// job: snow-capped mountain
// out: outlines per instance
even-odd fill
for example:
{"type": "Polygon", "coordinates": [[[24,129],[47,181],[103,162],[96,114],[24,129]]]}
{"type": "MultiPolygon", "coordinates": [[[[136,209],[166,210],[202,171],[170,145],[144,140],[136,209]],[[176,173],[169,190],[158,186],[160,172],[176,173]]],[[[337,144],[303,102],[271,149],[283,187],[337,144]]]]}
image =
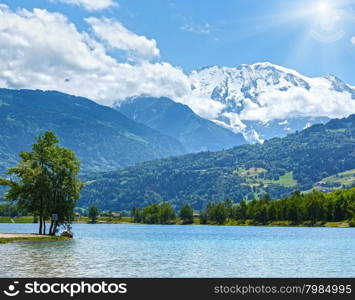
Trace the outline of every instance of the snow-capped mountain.
{"type": "Polygon", "coordinates": [[[296,131],[301,130],[315,123],[324,123],[331,118],[347,116],[355,112],[355,89],[335,76],[312,78],[304,76],[293,70],[268,63],[259,63],[251,65],[242,65],[236,68],[213,66],[194,71],[189,76],[192,92],[181,101],[188,105],[197,113],[235,132],[241,132],[249,142],[261,142],[266,139],[283,136],[296,131]],[[211,107],[206,112],[206,107],[211,107]]]}

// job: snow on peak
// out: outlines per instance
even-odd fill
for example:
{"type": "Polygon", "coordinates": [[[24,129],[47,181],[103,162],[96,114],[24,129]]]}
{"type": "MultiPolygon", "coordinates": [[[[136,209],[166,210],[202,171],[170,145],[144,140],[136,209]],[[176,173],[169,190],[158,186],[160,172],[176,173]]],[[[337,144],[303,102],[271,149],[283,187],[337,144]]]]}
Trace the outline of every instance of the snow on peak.
{"type": "Polygon", "coordinates": [[[220,124],[237,132],[243,132],[246,137],[259,142],[268,137],[262,134],[255,129],[251,129],[245,124],[252,122],[262,124],[269,124],[275,121],[282,134],[288,131],[301,129],[309,123],[308,117],[315,121],[319,117],[331,118],[338,117],[343,117],[355,112],[355,89],[342,81],[334,75],[323,77],[307,77],[294,70],[290,69],[267,62],[261,62],[250,65],[246,64],[235,67],[212,66],[193,71],[189,75],[191,86],[191,93],[181,101],[189,105],[195,112],[220,124]],[[287,120],[293,118],[303,118],[301,123],[294,126],[286,128],[287,120]],[[215,110],[207,116],[208,107],[215,110]]]}

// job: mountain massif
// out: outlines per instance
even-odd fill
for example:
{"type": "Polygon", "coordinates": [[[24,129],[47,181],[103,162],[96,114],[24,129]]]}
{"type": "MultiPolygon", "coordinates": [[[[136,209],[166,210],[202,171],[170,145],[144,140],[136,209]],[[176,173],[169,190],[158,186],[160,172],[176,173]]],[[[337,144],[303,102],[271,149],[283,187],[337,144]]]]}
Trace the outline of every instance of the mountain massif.
{"type": "Polygon", "coordinates": [[[326,125],[319,124],[282,138],[274,138],[261,144],[249,145],[244,145],[227,150],[216,152],[204,152],[142,163],[119,171],[88,175],[84,178],[86,185],[82,192],[82,196],[78,204],[80,206],[96,205],[103,209],[120,210],[130,210],[133,206],[142,207],[158,202],[168,201],[179,207],[185,202],[189,202],[196,209],[202,209],[209,201],[218,202],[227,198],[237,202],[243,199],[252,199],[267,192],[275,199],[286,195],[295,190],[309,190],[324,178],[349,170],[355,169],[355,114],[347,118],[330,120],[326,125]]]}
{"type": "Polygon", "coordinates": [[[268,63],[260,63],[252,65],[244,65],[234,68],[214,66],[191,72],[188,76],[192,92],[183,99],[153,98],[145,95],[127,99],[118,99],[114,107],[102,106],[88,99],[53,91],[0,89],[0,174],[18,162],[18,152],[29,150],[36,137],[49,129],[58,136],[61,145],[72,149],[81,161],[82,177],[86,182],[79,206],[98,205],[101,209],[128,210],[133,206],[146,206],[156,202],[168,201],[179,207],[187,201],[196,209],[202,208],[210,201],[216,202],[229,198],[236,202],[269,193],[273,198],[283,197],[295,190],[309,191],[314,188],[338,188],[352,186],[355,182],[355,155],[354,142],[355,114],[343,119],[332,118],[355,113],[355,89],[334,76],[310,78],[288,69],[268,63]],[[204,118],[200,110],[216,110],[204,118]]]}
{"type": "MultiPolygon", "coordinates": [[[[355,88],[345,83],[334,75],[311,78],[289,69],[266,62],[233,67],[212,66],[193,71],[188,75],[193,90],[189,97],[203,100],[206,99],[219,104],[220,110],[217,115],[209,118],[213,121],[235,132],[242,133],[247,140],[252,143],[259,142],[275,137],[282,137],[294,132],[302,130],[314,124],[325,123],[331,118],[344,116],[355,112],[355,88]]],[[[188,98],[186,103],[190,103],[188,98]]]]}
{"type": "Polygon", "coordinates": [[[114,170],[148,160],[186,153],[185,149],[176,139],[162,134],[157,131],[146,126],[132,121],[116,110],[108,107],[99,105],[89,99],[67,95],[59,92],[32,90],[18,90],[0,89],[0,172],[16,164],[19,152],[29,150],[36,137],[45,131],[50,130],[54,131],[59,138],[60,144],[73,150],[77,155],[84,173],[90,172],[114,170]]]}
{"type": "Polygon", "coordinates": [[[195,114],[188,106],[175,102],[170,99],[166,98],[139,97],[130,99],[123,102],[116,108],[122,113],[133,120],[146,125],[178,140],[189,153],[209,150],[214,151],[231,148],[246,143],[242,134],[237,134],[195,114]]]}

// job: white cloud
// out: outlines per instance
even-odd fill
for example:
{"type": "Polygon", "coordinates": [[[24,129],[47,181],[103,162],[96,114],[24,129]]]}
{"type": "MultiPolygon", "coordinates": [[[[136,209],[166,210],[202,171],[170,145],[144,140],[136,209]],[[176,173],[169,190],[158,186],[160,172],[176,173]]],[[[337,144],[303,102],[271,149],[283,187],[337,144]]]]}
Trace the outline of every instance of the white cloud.
{"type": "Polygon", "coordinates": [[[4,6],[0,6],[0,87],[13,88],[24,88],[50,90],[56,90],[75,95],[87,97],[105,105],[113,105],[115,101],[119,101],[125,98],[144,94],[156,97],[164,96],[176,99],[185,95],[190,91],[190,85],[188,79],[182,71],[165,62],[151,63],[144,60],[134,64],[118,61],[107,53],[105,45],[95,39],[86,32],[80,32],[64,15],[39,9],[31,11],[24,9],[13,11],[4,6]]]}
{"type": "Polygon", "coordinates": [[[245,109],[241,112],[240,116],[242,120],[250,120],[267,121],[275,119],[281,119],[299,116],[327,116],[331,118],[343,117],[355,111],[355,103],[350,93],[340,93],[333,90],[325,89],[324,86],[314,86],[309,91],[303,88],[293,87],[286,91],[275,90],[262,93],[258,98],[259,105],[248,99],[245,100],[245,109]]]}
{"type": "Polygon", "coordinates": [[[221,113],[225,106],[225,105],[219,102],[206,97],[198,97],[188,94],[178,99],[177,98],[177,102],[180,102],[187,105],[197,114],[204,118],[211,119],[215,119],[221,113]]]}
{"type": "MultiPolygon", "coordinates": [[[[80,32],[64,15],[39,9],[31,11],[24,9],[13,11],[4,5],[0,5],[0,87],[56,90],[75,95],[87,97],[101,104],[110,105],[129,97],[143,95],[158,97],[164,96],[187,105],[196,113],[203,117],[213,120],[219,118],[230,120],[230,126],[243,128],[242,120],[255,120],[266,121],[274,119],[283,119],[294,116],[318,116],[341,117],[355,111],[355,103],[350,94],[336,92],[321,84],[311,84],[311,91],[293,86],[288,91],[266,90],[258,96],[258,105],[244,98],[244,110],[239,114],[228,113],[224,111],[226,104],[210,99],[210,94],[204,95],[192,94],[190,79],[179,69],[166,62],[150,62],[149,59],[159,56],[159,50],[154,40],[130,31],[116,20],[90,18],[86,21],[93,27],[90,32],[80,32]],[[111,48],[122,50],[131,58],[137,58],[129,63],[119,61],[107,52],[111,48]]],[[[214,75],[214,80],[219,77],[214,75]]]]}
{"type": "Polygon", "coordinates": [[[354,46],[355,45],[355,36],[351,38],[351,42],[354,46]]]}
{"type": "Polygon", "coordinates": [[[180,27],[181,30],[197,34],[201,34],[204,35],[210,34],[211,28],[210,24],[208,23],[198,24],[189,22],[184,24],[180,27]]]}
{"type": "Polygon", "coordinates": [[[118,6],[118,3],[113,0],[50,0],[53,2],[60,2],[80,6],[89,11],[97,11],[109,8],[110,7],[118,6]]]}
{"type": "MultiPolygon", "coordinates": [[[[212,120],[218,120],[225,123],[225,126],[237,132],[245,130],[243,123],[248,124],[247,120],[266,122],[279,119],[283,121],[293,117],[313,117],[326,116],[332,118],[344,117],[355,112],[355,88],[352,93],[347,85],[334,76],[310,78],[291,70],[267,63],[260,63],[253,65],[244,65],[238,68],[231,68],[215,66],[201,69],[190,74],[190,79],[193,85],[192,93],[194,97],[185,97],[192,101],[207,98],[212,98],[221,102],[225,107],[220,111],[214,109],[212,120]]],[[[195,107],[199,107],[198,104],[192,103],[195,107]]],[[[205,111],[203,115],[208,115],[205,111]]]]}
{"type": "Polygon", "coordinates": [[[91,25],[92,30],[96,37],[106,44],[109,48],[122,50],[128,52],[130,59],[135,58],[148,59],[153,58],[159,56],[160,52],[154,39],[149,39],[144,36],[138,35],[124,27],[121,23],[116,20],[105,18],[99,19],[93,17],[85,19],[87,23],[91,25]]]}
{"type": "Polygon", "coordinates": [[[188,17],[184,15],[178,14],[174,17],[182,24],[180,27],[181,30],[189,32],[196,34],[205,35],[210,34],[211,30],[211,26],[210,24],[206,22],[202,22],[194,20],[192,17],[188,17]]]}

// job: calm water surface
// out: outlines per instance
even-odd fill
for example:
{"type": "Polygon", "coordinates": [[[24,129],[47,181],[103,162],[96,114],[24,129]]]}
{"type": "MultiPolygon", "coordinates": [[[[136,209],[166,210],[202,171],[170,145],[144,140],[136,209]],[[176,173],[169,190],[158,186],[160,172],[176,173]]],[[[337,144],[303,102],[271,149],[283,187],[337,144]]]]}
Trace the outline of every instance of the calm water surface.
{"type": "MultiPolygon", "coordinates": [[[[49,242],[19,242],[7,244],[0,244],[0,277],[355,277],[355,230],[351,228],[300,228],[278,227],[186,226],[135,225],[131,224],[103,225],[78,224],[73,226],[75,239],[71,241],[49,242]]],[[[37,231],[37,224],[0,224],[0,232],[32,233],[37,231]]]]}

